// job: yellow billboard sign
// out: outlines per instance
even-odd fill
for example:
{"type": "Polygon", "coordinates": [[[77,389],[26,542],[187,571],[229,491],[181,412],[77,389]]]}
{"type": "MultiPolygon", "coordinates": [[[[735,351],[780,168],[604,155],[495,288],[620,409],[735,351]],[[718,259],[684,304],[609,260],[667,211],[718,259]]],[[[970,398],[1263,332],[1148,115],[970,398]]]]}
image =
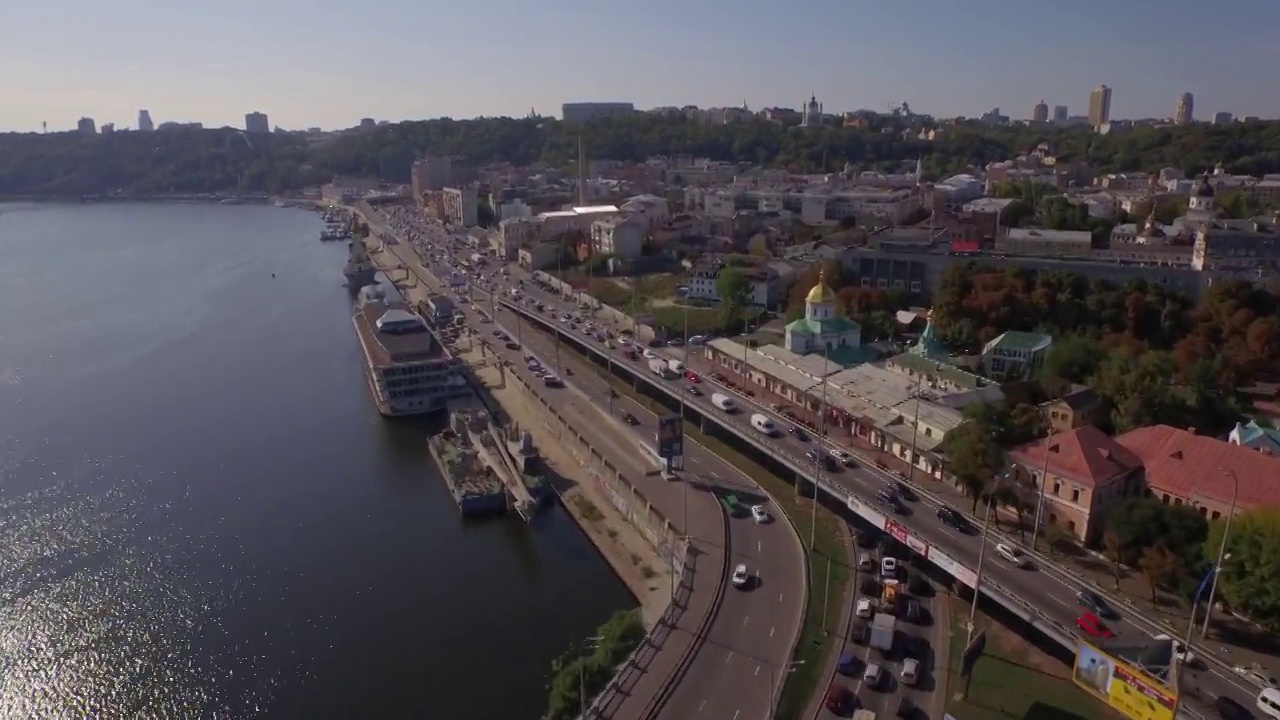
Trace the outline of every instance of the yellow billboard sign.
{"type": "Polygon", "coordinates": [[[1081,641],[1073,670],[1073,679],[1077,684],[1109,705],[1130,720],[1173,720],[1173,711],[1177,692],[1123,661],[1081,641]]]}

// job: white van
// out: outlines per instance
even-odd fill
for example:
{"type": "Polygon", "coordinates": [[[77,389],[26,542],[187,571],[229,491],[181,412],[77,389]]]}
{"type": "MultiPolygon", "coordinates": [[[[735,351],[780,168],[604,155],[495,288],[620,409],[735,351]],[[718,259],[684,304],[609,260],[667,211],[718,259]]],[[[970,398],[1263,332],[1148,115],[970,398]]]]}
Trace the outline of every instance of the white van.
{"type": "Polygon", "coordinates": [[[1280,691],[1275,688],[1263,688],[1257,697],[1256,703],[1259,710],[1265,715],[1272,718],[1280,718],[1280,691]]]}
{"type": "Polygon", "coordinates": [[[771,437],[776,434],[777,429],[773,422],[766,416],[762,414],[756,413],[751,416],[751,424],[754,429],[766,435],[771,437]]]}

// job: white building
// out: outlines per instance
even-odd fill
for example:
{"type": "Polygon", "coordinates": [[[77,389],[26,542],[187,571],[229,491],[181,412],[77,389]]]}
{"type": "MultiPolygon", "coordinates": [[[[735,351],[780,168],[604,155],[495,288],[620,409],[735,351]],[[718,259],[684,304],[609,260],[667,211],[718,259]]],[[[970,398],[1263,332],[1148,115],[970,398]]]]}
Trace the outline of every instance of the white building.
{"type": "Polygon", "coordinates": [[[591,240],[593,251],[623,259],[635,259],[641,255],[644,233],[644,227],[640,220],[631,217],[614,215],[614,216],[594,221],[591,225],[591,240]]]}
{"type": "Polygon", "coordinates": [[[1041,364],[1052,346],[1052,337],[1043,333],[1007,331],[986,344],[983,349],[980,363],[985,373],[991,376],[1008,377],[1029,377],[1041,364]]]}
{"type": "Polygon", "coordinates": [[[785,346],[787,350],[799,354],[856,347],[861,344],[860,327],[857,323],[840,315],[837,306],[837,298],[820,273],[819,282],[808,294],[805,301],[805,317],[787,324],[785,330],[785,346]]]}
{"type": "Polygon", "coordinates": [[[619,208],[612,205],[573,207],[567,210],[545,212],[538,215],[544,224],[544,237],[550,237],[557,234],[572,231],[589,232],[593,223],[598,220],[616,216],[619,212],[619,208]]]}
{"type": "Polygon", "coordinates": [[[650,232],[668,221],[670,217],[668,204],[665,199],[649,194],[644,194],[630,198],[619,208],[620,212],[639,220],[645,232],[650,232]]]}
{"type": "Polygon", "coordinates": [[[478,206],[478,190],[476,186],[471,185],[460,188],[454,188],[446,187],[442,192],[443,207],[446,221],[454,225],[465,227],[472,227],[478,224],[477,216],[478,206]]]}

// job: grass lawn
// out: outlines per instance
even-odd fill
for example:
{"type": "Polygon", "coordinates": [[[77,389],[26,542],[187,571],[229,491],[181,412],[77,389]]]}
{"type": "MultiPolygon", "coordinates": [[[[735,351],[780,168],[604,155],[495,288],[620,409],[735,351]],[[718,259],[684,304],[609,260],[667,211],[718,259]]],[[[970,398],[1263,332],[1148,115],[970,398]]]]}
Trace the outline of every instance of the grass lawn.
{"type": "MultiPolygon", "coordinates": [[[[776,717],[780,720],[800,720],[815,693],[824,691],[823,664],[826,654],[844,631],[839,626],[843,600],[842,594],[849,575],[845,550],[847,542],[844,521],[820,504],[817,509],[813,552],[808,551],[809,539],[814,526],[811,522],[813,507],[809,498],[797,497],[792,485],[731,448],[719,439],[702,434],[696,424],[685,422],[685,438],[704,446],[736,467],[776,499],[776,511],[785,513],[794,525],[805,549],[810,570],[808,598],[798,643],[792,660],[804,662],[786,677],[780,696],[776,717]],[[824,633],[822,613],[829,572],[830,595],[827,609],[826,626],[831,634],[824,633]]],[[[593,369],[619,392],[647,406],[660,414],[671,410],[652,398],[635,393],[627,383],[593,365],[593,369]]]]}
{"type": "Polygon", "coordinates": [[[963,680],[959,676],[960,658],[965,642],[965,625],[968,619],[968,604],[953,599],[951,654],[947,684],[947,712],[956,718],[966,720],[1119,720],[1122,716],[1074,684],[1070,675],[1070,667],[1040,650],[1011,630],[980,615],[978,625],[987,628],[988,638],[984,654],[976,663],[966,700],[956,700],[955,695],[962,687],[963,680]]]}

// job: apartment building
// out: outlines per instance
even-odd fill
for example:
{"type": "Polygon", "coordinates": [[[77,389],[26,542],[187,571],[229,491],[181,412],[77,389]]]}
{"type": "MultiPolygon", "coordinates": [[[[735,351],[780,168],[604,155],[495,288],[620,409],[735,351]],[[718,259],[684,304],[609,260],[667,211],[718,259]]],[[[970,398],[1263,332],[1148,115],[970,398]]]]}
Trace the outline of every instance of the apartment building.
{"type": "Polygon", "coordinates": [[[443,211],[445,221],[451,224],[466,227],[473,227],[477,225],[478,197],[478,189],[474,184],[458,188],[445,187],[442,192],[443,211]]]}
{"type": "Polygon", "coordinates": [[[644,232],[649,233],[666,223],[670,217],[669,206],[665,199],[649,194],[644,194],[629,198],[619,208],[620,212],[633,218],[640,222],[644,232]]]}
{"type": "Polygon", "coordinates": [[[1092,248],[1092,237],[1089,231],[1065,231],[1034,228],[1013,228],[995,238],[996,253],[1041,256],[1066,257],[1084,257],[1090,255],[1092,248]]]}
{"type": "MultiPolygon", "coordinates": [[[[750,304],[758,307],[771,308],[777,306],[783,299],[783,294],[787,287],[783,274],[771,264],[759,267],[744,267],[738,268],[746,274],[751,283],[750,304]]],[[[719,302],[720,298],[717,287],[717,281],[721,272],[726,268],[726,264],[716,258],[695,264],[690,270],[687,284],[690,298],[712,302],[719,302]]]]}
{"type": "Polygon", "coordinates": [[[629,260],[640,257],[644,238],[644,226],[640,220],[626,215],[613,215],[613,216],[593,221],[590,227],[591,251],[629,260]]]}
{"type": "Polygon", "coordinates": [[[1063,433],[1088,425],[1100,426],[1106,419],[1107,407],[1093,389],[1083,385],[1073,385],[1062,397],[1043,403],[1039,407],[1044,416],[1048,419],[1050,431],[1054,433],[1063,433]]]}
{"type": "Polygon", "coordinates": [[[994,377],[1023,378],[1028,377],[1042,364],[1052,346],[1052,337],[1043,333],[1007,331],[985,344],[981,353],[980,364],[985,373],[994,377]]]}
{"type": "Polygon", "coordinates": [[[591,226],[594,221],[614,216],[619,213],[619,208],[613,205],[573,207],[567,210],[544,212],[536,216],[543,222],[545,238],[568,232],[590,232],[591,226]]]}

